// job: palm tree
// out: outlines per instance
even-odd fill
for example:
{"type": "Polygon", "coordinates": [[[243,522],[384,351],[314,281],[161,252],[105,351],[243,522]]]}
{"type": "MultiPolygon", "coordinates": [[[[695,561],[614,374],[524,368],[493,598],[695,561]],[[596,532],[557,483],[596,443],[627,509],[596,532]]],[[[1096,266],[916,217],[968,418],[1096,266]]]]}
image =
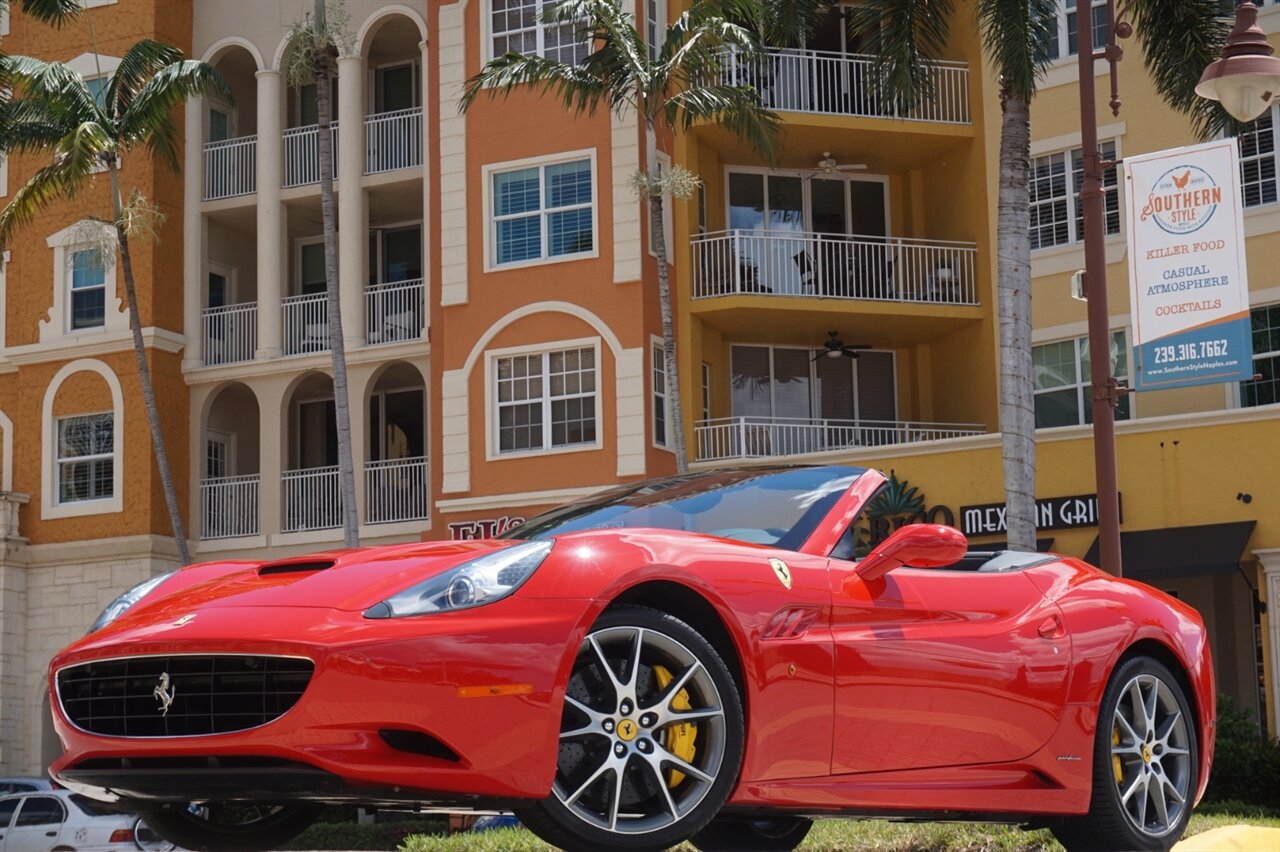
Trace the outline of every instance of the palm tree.
{"type": "MultiPolygon", "coordinates": [[[[777,115],[764,108],[756,88],[721,84],[721,60],[728,51],[751,54],[759,49],[749,30],[728,20],[727,14],[744,20],[754,8],[745,3],[698,0],[668,27],[655,59],[635,26],[634,17],[614,0],[565,0],[541,13],[542,23],[576,26],[592,49],[578,65],[511,52],[490,61],[466,83],[460,107],[464,113],[481,93],[506,96],[523,85],[557,98],[574,114],[592,114],[602,106],[619,117],[635,110],[650,134],[664,128],[682,132],[699,123],[720,125],[772,161],[782,133],[777,115]]],[[[651,162],[649,172],[636,175],[636,186],[648,205],[650,226],[657,263],[667,393],[676,421],[669,433],[679,472],[688,470],[664,231],[664,195],[685,199],[694,191],[698,179],[685,170],[673,168],[668,175],[658,177],[651,162]]]]}
{"type": "Polygon", "coordinates": [[[81,75],[64,64],[19,56],[4,58],[2,68],[6,83],[13,86],[15,98],[0,106],[0,125],[5,153],[52,154],[47,165],[40,168],[20,187],[0,214],[0,245],[7,244],[19,227],[30,223],[51,200],[73,198],[99,173],[108,173],[112,216],[98,220],[115,235],[109,250],[119,247],[133,346],[153,447],[170,522],[183,565],[190,562],[185,530],[172,479],[143,338],[129,238],[153,236],[163,217],[136,189],[123,193],[120,172],[124,156],[139,148],[178,171],[178,131],[173,122],[174,108],[188,99],[217,91],[230,98],[230,89],[211,65],[184,59],[181,50],[152,40],[142,40],[128,50],[100,96],[96,99],[81,75]]]}
{"type": "Polygon", "coordinates": [[[337,228],[333,181],[332,126],[332,82],[336,77],[336,57],[350,41],[345,31],[346,17],[339,3],[327,10],[325,0],[315,0],[314,16],[295,24],[291,31],[285,62],[289,81],[296,85],[314,83],[317,103],[317,131],[326,289],[326,304],[338,451],[340,501],[345,547],[356,547],[359,543],[349,396],[337,264],[337,228]]]}

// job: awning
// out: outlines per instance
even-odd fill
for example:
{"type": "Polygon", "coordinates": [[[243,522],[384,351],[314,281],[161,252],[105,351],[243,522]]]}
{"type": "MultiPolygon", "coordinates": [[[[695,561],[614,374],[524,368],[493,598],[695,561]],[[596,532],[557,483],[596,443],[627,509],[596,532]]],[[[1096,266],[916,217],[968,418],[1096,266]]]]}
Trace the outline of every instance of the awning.
{"type": "MultiPolygon", "coordinates": [[[[1257,521],[1246,521],[1120,533],[1124,577],[1136,579],[1148,579],[1213,574],[1235,573],[1257,521]]],[[[1084,560],[1096,566],[1099,553],[1099,543],[1096,537],[1084,560]]]]}

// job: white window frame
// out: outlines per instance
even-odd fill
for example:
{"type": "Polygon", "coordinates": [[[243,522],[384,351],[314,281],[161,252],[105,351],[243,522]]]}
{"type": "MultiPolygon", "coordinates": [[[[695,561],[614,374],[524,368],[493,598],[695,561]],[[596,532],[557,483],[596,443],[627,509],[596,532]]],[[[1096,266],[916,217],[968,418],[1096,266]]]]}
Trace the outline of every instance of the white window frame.
{"type": "MultiPolygon", "coordinates": [[[[299,237],[294,240],[294,258],[295,266],[293,278],[294,282],[294,290],[290,295],[304,295],[303,288],[304,284],[303,277],[303,249],[308,246],[319,245],[324,246],[324,235],[317,236],[299,237]]],[[[326,292],[322,290],[320,293],[326,292]]]]}
{"type": "MultiPolygon", "coordinates": [[[[1268,154],[1256,154],[1246,158],[1241,150],[1239,138],[1237,135],[1237,151],[1240,161],[1242,197],[1244,193],[1244,170],[1247,162],[1262,162],[1269,158],[1273,160],[1275,165],[1277,189],[1277,200],[1255,204],[1249,204],[1245,199],[1241,202],[1246,210],[1270,206],[1280,202],[1280,104],[1273,104],[1268,110],[1272,124],[1270,131],[1272,138],[1272,151],[1268,154]]],[[[1260,128],[1251,134],[1262,136],[1264,131],[1260,128]]]]}
{"type": "Polygon", "coordinates": [[[378,73],[395,68],[410,67],[411,73],[412,99],[414,103],[414,108],[422,108],[423,99],[421,65],[420,59],[406,59],[386,62],[369,68],[367,74],[367,103],[370,110],[368,116],[382,115],[386,114],[371,111],[376,108],[379,96],[378,87],[378,73]]]}
{"type": "MultiPolygon", "coordinates": [[[[383,281],[382,259],[385,253],[384,236],[386,232],[405,230],[416,227],[419,231],[420,253],[426,249],[424,226],[423,220],[417,219],[393,223],[381,224],[369,227],[367,231],[368,237],[373,237],[376,244],[376,256],[366,256],[367,267],[372,267],[376,284],[372,285],[367,284],[369,268],[366,268],[366,287],[400,283],[395,281],[383,281]]],[[[426,264],[423,258],[419,259],[425,274],[426,264]]],[[[404,279],[405,281],[424,280],[424,275],[416,279],[404,279]]]]}
{"type": "Polygon", "coordinates": [[[644,0],[645,18],[645,39],[648,46],[650,59],[656,62],[658,58],[664,39],[668,22],[668,10],[666,0],[644,0]]]}
{"type": "MultiPolygon", "coordinates": [[[[1082,342],[1087,340],[1088,334],[1069,337],[1033,342],[1033,363],[1035,349],[1044,346],[1055,345],[1070,342],[1073,348],[1073,356],[1075,360],[1076,381],[1072,384],[1066,384],[1048,388],[1033,390],[1032,408],[1034,420],[1035,398],[1040,395],[1072,390],[1076,393],[1078,408],[1077,422],[1073,424],[1063,424],[1056,426],[1035,427],[1039,429],[1070,428],[1087,425],[1085,415],[1092,403],[1091,395],[1086,394],[1086,389],[1091,387],[1091,376],[1085,373],[1081,356],[1082,342]]],[[[1132,382],[1132,369],[1133,355],[1131,343],[1132,335],[1129,327],[1123,326],[1110,329],[1109,335],[1124,334],[1122,350],[1125,356],[1126,374],[1114,377],[1122,381],[1132,382]]],[[[1127,420],[1137,420],[1137,394],[1130,393],[1125,396],[1129,409],[1127,420]]]]}
{"type": "Polygon", "coordinates": [[[89,246],[70,247],[66,255],[67,270],[65,280],[67,288],[67,309],[65,313],[65,333],[73,335],[105,329],[107,320],[108,270],[110,263],[105,255],[97,247],[89,246]],[[97,291],[102,290],[103,312],[101,324],[78,327],[73,326],[76,294],[97,291]],[[75,288],[75,264],[77,255],[95,252],[99,254],[102,272],[102,283],[79,288],[75,288]]]}
{"type": "MultiPolygon", "coordinates": [[[[491,0],[486,0],[481,9],[481,22],[482,52],[485,61],[493,60],[497,55],[494,50],[494,39],[500,35],[522,31],[518,30],[504,31],[500,33],[495,32],[493,28],[493,9],[491,0]]],[[[534,54],[545,58],[545,35],[546,29],[542,23],[536,20],[541,14],[544,7],[555,5],[558,0],[538,0],[538,7],[535,11],[535,21],[533,29],[536,34],[536,44],[534,54]]],[[[583,44],[585,49],[588,54],[591,48],[590,44],[583,44]]]]}
{"type": "Polygon", "coordinates": [[[0,37],[8,36],[10,33],[10,12],[7,4],[0,8],[0,37]]]}
{"type": "MultiPolygon", "coordinates": [[[[1083,244],[1083,220],[1077,220],[1076,210],[1080,194],[1075,187],[1074,159],[1077,152],[1083,153],[1083,148],[1077,145],[1068,148],[1041,152],[1033,155],[1030,161],[1031,181],[1035,181],[1034,172],[1038,160],[1056,157],[1062,158],[1065,177],[1065,197],[1067,216],[1067,241],[1033,246],[1033,253],[1044,252],[1083,244]]],[[[1116,195],[1117,226],[1115,232],[1107,231],[1104,221],[1104,234],[1107,239],[1123,235],[1124,202],[1120,188],[1119,169],[1117,165],[1110,168],[1115,179],[1109,186],[1106,181],[1106,170],[1103,177],[1104,211],[1105,218],[1106,193],[1114,191],[1116,195]]],[[[1099,139],[1100,150],[1109,144],[1114,146],[1114,161],[1118,163],[1122,157],[1120,138],[1099,139]]],[[[1033,211],[1037,205],[1051,205],[1064,197],[1055,195],[1047,199],[1031,199],[1030,206],[1033,211]]]]}
{"type": "MultiPolygon", "coordinates": [[[[599,198],[599,177],[597,163],[597,148],[591,148],[482,165],[482,210],[485,226],[483,236],[484,272],[508,271],[549,264],[570,262],[600,257],[599,198]],[[545,226],[546,208],[540,206],[538,214],[544,218],[542,233],[542,254],[539,258],[500,264],[496,262],[497,238],[497,222],[493,214],[493,184],[496,174],[536,167],[541,170],[548,166],[566,163],[588,159],[591,176],[591,208],[592,247],[591,251],[547,257],[546,252],[548,232],[545,226]]],[[[544,204],[542,178],[540,177],[540,205],[544,204]]],[[[532,211],[518,215],[530,216],[532,211]]],[[[561,210],[571,208],[555,208],[561,210]]]]}
{"type": "MultiPolygon", "coordinates": [[[[1057,28],[1057,45],[1058,49],[1056,55],[1050,57],[1051,61],[1064,61],[1075,58],[1078,54],[1070,52],[1069,43],[1068,11],[1064,0],[1058,0],[1055,15],[1055,21],[1057,28]]],[[[1108,0],[1076,0],[1077,8],[1070,13],[1076,14],[1077,30],[1077,40],[1079,45],[1080,20],[1084,6],[1089,6],[1087,26],[1090,46],[1092,46],[1093,32],[1093,8],[1105,7],[1108,0]]],[[[1098,51],[1103,48],[1093,48],[1098,51]]]]}
{"type": "Polygon", "coordinates": [[[123,493],[125,486],[125,468],[124,437],[127,426],[124,414],[123,395],[119,378],[107,364],[97,359],[81,358],[62,365],[45,388],[41,416],[41,483],[40,516],[41,520],[119,513],[123,511],[123,493]],[[62,386],[69,377],[82,372],[96,373],[106,382],[111,399],[111,414],[114,420],[112,457],[113,461],[113,494],[110,498],[62,503],[58,501],[58,421],[69,417],[108,413],[102,411],[72,412],[55,417],[53,410],[55,401],[62,386]]]}
{"type": "MultiPolygon", "coordinates": [[[[83,242],[85,227],[100,227],[109,230],[109,226],[89,220],[81,220],[48,237],[45,244],[53,251],[53,302],[47,318],[39,321],[39,338],[41,344],[62,343],[77,339],[115,333],[128,334],[128,317],[121,300],[117,294],[117,251],[111,251],[104,255],[104,321],[102,325],[77,329],[71,328],[71,308],[72,256],[74,252],[93,247],[83,242]]],[[[108,241],[114,239],[114,231],[105,236],[108,241]]]]}
{"type": "Polygon", "coordinates": [[[604,373],[601,357],[601,338],[596,336],[488,350],[484,353],[485,367],[486,461],[494,461],[600,450],[604,445],[604,424],[602,384],[604,373]],[[501,452],[500,448],[496,373],[499,360],[511,357],[542,354],[544,358],[553,352],[588,348],[594,350],[596,377],[594,396],[596,417],[596,438],[594,442],[555,447],[551,445],[550,390],[548,381],[543,382],[543,448],[501,452]]]}
{"type": "MultiPolygon", "coordinates": [[[[806,179],[814,176],[811,170],[777,169],[761,166],[745,166],[733,164],[723,168],[723,207],[725,228],[730,229],[729,221],[731,206],[730,175],[735,174],[765,175],[764,183],[766,210],[762,211],[767,225],[769,215],[768,204],[767,177],[786,177],[801,179],[802,233],[813,234],[812,215],[811,180],[806,179]]],[[[894,236],[889,175],[856,171],[820,175],[825,180],[842,180],[847,184],[854,181],[879,183],[882,187],[885,237],[894,236]]],[[[845,219],[847,228],[852,226],[852,199],[847,185],[845,195],[845,219]]]]}
{"type": "MultiPolygon", "coordinates": [[[[810,354],[814,353],[814,347],[808,347],[763,343],[735,342],[730,344],[730,354],[729,369],[731,382],[733,377],[733,366],[732,349],[737,348],[764,348],[769,350],[769,398],[770,418],[787,417],[785,413],[779,413],[775,395],[776,383],[771,380],[776,373],[775,362],[775,353],[780,350],[802,350],[810,354]]],[[[893,378],[894,404],[894,414],[892,422],[896,423],[901,412],[897,354],[895,350],[874,348],[866,351],[887,354],[891,357],[891,374],[893,378]]],[[[856,359],[847,359],[852,377],[853,422],[862,422],[861,403],[859,392],[859,377],[856,359]]],[[[811,358],[809,362],[809,390],[811,411],[815,402],[814,391],[818,386],[816,361],[811,358]]],[[[809,418],[814,421],[826,419],[810,413],[809,418]]],[[[731,417],[747,416],[739,413],[731,409],[731,417]]],[[[868,423],[884,422],[867,420],[868,423]]]]}
{"type": "Polygon", "coordinates": [[[211,294],[208,288],[209,284],[209,275],[214,274],[222,276],[227,282],[227,297],[226,306],[238,304],[238,272],[236,268],[216,261],[208,261],[205,276],[205,284],[204,303],[207,307],[211,294]]]}
{"type": "Polygon", "coordinates": [[[60,436],[62,424],[74,420],[105,417],[112,420],[112,431],[114,444],[114,414],[110,411],[72,414],[55,418],[54,423],[55,436],[54,453],[54,500],[60,506],[107,502],[113,498],[118,487],[115,477],[114,452],[96,453],[65,457],[61,456],[61,445],[60,436]],[[112,462],[112,487],[110,495],[86,498],[81,500],[63,500],[61,494],[64,465],[69,464],[108,461],[112,462]]]}
{"type": "Polygon", "coordinates": [[[237,434],[209,428],[206,432],[204,466],[202,473],[202,480],[207,481],[211,478],[207,476],[210,445],[219,444],[223,447],[225,471],[222,476],[217,478],[227,478],[236,476],[236,448],[237,434]]]}
{"type": "Polygon", "coordinates": [[[671,446],[670,436],[673,425],[670,401],[666,385],[665,360],[665,346],[661,337],[650,335],[650,402],[651,408],[650,419],[651,442],[653,447],[664,450],[669,450],[671,446]],[[664,437],[659,441],[658,430],[658,412],[662,412],[664,437]]]}
{"type": "MultiPolygon", "coordinates": [[[[1227,386],[1231,389],[1235,408],[1254,408],[1260,406],[1245,405],[1241,386],[1246,382],[1236,382],[1227,386]]],[[[1280,349],[1261,353],[1253,352],[1251,362],[1254,363],[1262,359],[1273,358],[1280,358],[1280,349]]],[[[1252,311],[1270,308],[1280,308],[1280,303],[1271,302],[1269,303],[1255,304],[1250,306],[1250,323],[1252,320],[1252,311]]],[[[1249,344],[1252,350],[1252,338],[1249,344]]],[[[1254,374],[1258,373],[1255,368],[1254,374]]]]}

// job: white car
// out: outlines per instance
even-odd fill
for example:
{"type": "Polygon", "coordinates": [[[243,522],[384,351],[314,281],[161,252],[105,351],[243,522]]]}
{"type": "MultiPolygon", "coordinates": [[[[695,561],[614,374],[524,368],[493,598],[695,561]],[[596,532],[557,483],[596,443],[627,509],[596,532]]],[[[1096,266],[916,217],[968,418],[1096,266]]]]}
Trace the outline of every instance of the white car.
{"type": "Polygon", "coordinates": [[[49,852],[53,850],[137,850],[143,847],[135,838],[139,821],[135,815],[114,813],[107,810],[99,803],[65,789],[24,792],[0,797],[0,852],[49,852]]]}

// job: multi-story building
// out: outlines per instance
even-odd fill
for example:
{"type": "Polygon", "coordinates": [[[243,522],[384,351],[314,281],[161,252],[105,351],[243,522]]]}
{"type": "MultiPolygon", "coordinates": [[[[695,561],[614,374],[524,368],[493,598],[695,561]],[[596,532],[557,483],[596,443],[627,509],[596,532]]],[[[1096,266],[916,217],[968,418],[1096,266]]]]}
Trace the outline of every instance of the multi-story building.
{"type": "MultiPolygon", "coordinates": [[[[908,112],[876,99],[868,59],[834,19],[803,47],[769,47],[764,59],[727,65],[726,77],[759,89],[786,124],[784,155],[771,167],[726,133],[706,126],[671,140],[648,138],[634,118],[571,117],[552,101],[523,91],[457,111],[462,81],[507,48],[572,60],[587,51],[567,30],[535,22],[544,0],[393,4],[346,0],[351,38],[334,85],[340,281],[362,543],[488,535],[548,506],[619,482],[673,471],[668,430],[685,429],[695,466],[830,461],[881,465],[919,489],[897,514],[969,524],[979,543],[999,538],[1000,467],[994,234],[1000,102],[964,3],[943,60],[931,65],[935,97],[908,112]],[[650,233],[664,227],[672,267],[684,411],[668,410],[650,233]],[[635,170],[682,163],[704,180],[696,199],[669,204],[670,221],[652,224],[630,186],[635,170]],[[824,357],[831,334],[859,356],[824,357]]],[[[216,66],[234,95],[186,105],[182,174],[135,152],[125,173],[169,214],[160,239],[137,258],[142,315],[176,481],[196,559],[248,558],[334,547],[341,539],[323,267],[315,90],[284,78],[286,31],[311,8],[311,0],[89,0],[98,56],[82,19],[58,32],[13,14],[4,48],[70,62],[88,79],[105,74],[133,40],[159,37],[216,66]]],[[[0,768],[35,772],[58,747],[48,723],[43,671],[53,651],[78,634],[117,591],[178,561],[153,463],[115,267],[83,245],[82,218],[105,215],[102,187],[51,208],[10,247],[0,284],[0,768]]],[[[1222,569],[1280,555],[1280,471],[1275,470],[1280,408],[1249,408],[1220,388],[1131,396],[1119,439],[1126,533],[1253,522],[1239,552],[1209,573],[1189,562],[1171,587],[1210,613],[1237,613],[1247,598],[1222,569]]],[[[1071,208],[1072,59],[1053,68],[1036,105],[1036,344],[1042,420],[1039,490],[1044,497],[1088,495],[1094,488],[1078,351],[1084,309],[1066,296],[1069,272],[1083,265],[1071,208]]],[[[1122,154],[1191,141],[1185,122],[1159,107],[1135,58],[1125,64],[1126,115],[1105,133],[1122,154]]],[[[1258,187],[1249,262],[1259,279],[1276,267],[1275,142],[1259,129],[1251,158],[1258,187]]],[[[1238,693],[1255,644],[1225,615],[1215,622],[1220,659],[1238,693]]],[[[1083,557],[1095,534],[1085,500],[1055,537],[1054,548],[1083,557]]],[[[1127,326],[1123,235],[1109,247],[1114,329],[1127,326]]],[[[637,2],[647,32],[688,3],[637,2]]],[[[0,193],[12,192],[38,160],[15,156],[0,193]]],[[[1280,301],[1275,281],[1253,280],[1258,306],[1280,301]]],[[[1074,12],[1063,11],[1063,45],[1073,44],[1074,12]]]]}

